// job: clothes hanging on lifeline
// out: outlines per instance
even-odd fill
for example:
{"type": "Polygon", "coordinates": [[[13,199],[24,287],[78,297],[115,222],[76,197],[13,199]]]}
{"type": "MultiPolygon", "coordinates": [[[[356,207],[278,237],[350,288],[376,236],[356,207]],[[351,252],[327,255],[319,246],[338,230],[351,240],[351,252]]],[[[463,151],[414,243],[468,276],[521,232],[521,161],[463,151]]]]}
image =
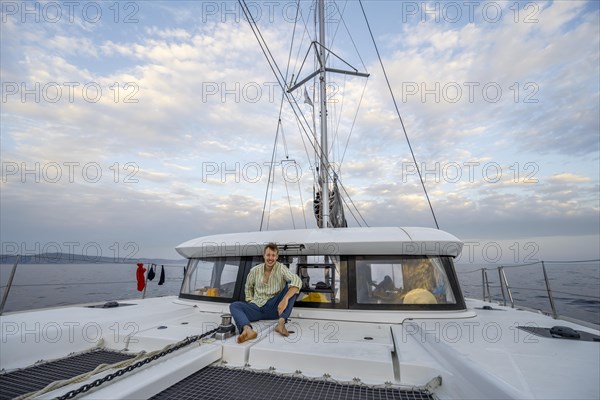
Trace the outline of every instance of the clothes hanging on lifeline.
{"type": "Polygon", "coordinates": [[[159,280],[158,285],[163,285],[165,281],[165,276],[164,265],[161,265],[161,271],[159,280]]]}
{"type": "Polygon", "coordinates": [[[138,266],[136,272],[137,286],[137,290],[139,291],[143,291],[145,286],[145,274],[144,274],[146,270],[147,269],[143,268],[143,263],[138,263],[137,266],[138,266]]]}
{"type": "Polygon", "coordinates": [[[149,281],[152,281],[154,279],[155,275],[155,269],[154,271],[155,266],[156,265],[152,264],[149,269],[147,277],[149,281]]]}

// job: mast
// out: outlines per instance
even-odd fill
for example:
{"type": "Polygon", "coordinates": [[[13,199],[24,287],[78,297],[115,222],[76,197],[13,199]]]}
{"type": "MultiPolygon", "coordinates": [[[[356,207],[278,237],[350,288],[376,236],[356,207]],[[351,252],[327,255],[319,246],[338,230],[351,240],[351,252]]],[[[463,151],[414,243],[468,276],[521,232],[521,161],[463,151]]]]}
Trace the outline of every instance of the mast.
{"type": "MultiPolygon", "coordinates": [[[[303,78],[299,79],[301,67],[296,78],[287,89],[288,94],[301,87],[310,80],[318,76],[319,80],[320,143],[315,145],[316,153],[319,159],[318,172],[318,186],[313,203],[318,224],[320,219],[320,228],[339,227],[347,226],[343,212],[339,191],[333,191],[334,199],[330,202],[330,193],[336,186],[336,179],[333,183],[333,189],[330,186],[330,177],[329,173],[330,167],[328,156],[329,151],[328,147],[327,120],[328,115],[327,104],[327,87],[326,72],[332,72],[338,74],[344,74],[353,76],[368,77],[369,73],[361,72],[332,52],[326,47],[325,18],[325,0],[316,0],[316,20],[318,24],[318,40],[313,41],[310,46],[315,48],[315,55],[320,67],[303,78]],[[349,70],[327,67],[326,63],[328,56],[332,56],[350,68],[349,70]],[[330,208],[334,204],[338,204],[337,208],[334,207],[334,221],[330,221],[330,208]]],[[[314,129],[315,140],[317,135],[314,129]]]]}
{"type": "Polygon", "coordinates": [[[329,175],[328,170],[329,166],[328,157],[327,115],[326,78],[325,29],[325,11],[324,0],[318,0],[319,42],[322,44],[319,46],[320,72],[320,126],[321,132],[320,155],[320,168],[321,192],[321,205],[320,210],[321,214],[322,228],[327,228],[329,225],[329,175]]]}

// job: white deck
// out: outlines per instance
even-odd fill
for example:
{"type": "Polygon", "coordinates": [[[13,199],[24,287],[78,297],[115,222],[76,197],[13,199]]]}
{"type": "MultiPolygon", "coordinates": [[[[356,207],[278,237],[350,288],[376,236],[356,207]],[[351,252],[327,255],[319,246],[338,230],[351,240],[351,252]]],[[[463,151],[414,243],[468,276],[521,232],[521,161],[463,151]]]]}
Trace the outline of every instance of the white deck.
{"type": "MultiPolygon", "coordinates": [[[[440,399],[461,398],[483,399],[515,398],[562,399],[567,398],[600,399],[600,343],[541,338],[516,329],[516,325],[545,326],[564,325],[596,334],[600,332],[564,321],[553,320],[545,315],[496,306],[499,310],[473,309],[489,303],[468,300],[469,311],[459,313],[436,312],[431,314],[395,312],[396,322],[360,322],[332,320],[333,310],[310,310],[311,318],[299,318],[297,313],[293,314],[288,328],[296,333],[285,339],[272,331],[274,320],[257,323],[260,337],[239,346],[233,338],[223,341],[211,340],[188,346],[124,376],[117,384],[103,385],[99,391],[89,392],[88,398],[109,398],[148,397],[208,364],[221,360],[232,366],[249,366],[256,369],[275,368],[276,372],[286,373],[298,371],[307,376],[318,377],[327,374],[341,382],[357,378],[365,383],[382,384],[388,381],[397,384],[423,386],[436,376],[441,376],[443,384],[434,391],[440,399]],[[321,318],[312,318],[320,313],[321,318]]],[[[221,313],[228,310],[227,304],[184,301],[173,297],[128,301],[137,305],[110,309],[68,307],[38,312],[8,314],[1,317],[2,331],[0,367],[6,370],[25,367],[41,359],[48,360],[91,348],[100,343],[113,350],[152,351],[216,327],[221,313]]],[[[64,389],[43,397],[51,397],[68,391],[64,389]]]]}

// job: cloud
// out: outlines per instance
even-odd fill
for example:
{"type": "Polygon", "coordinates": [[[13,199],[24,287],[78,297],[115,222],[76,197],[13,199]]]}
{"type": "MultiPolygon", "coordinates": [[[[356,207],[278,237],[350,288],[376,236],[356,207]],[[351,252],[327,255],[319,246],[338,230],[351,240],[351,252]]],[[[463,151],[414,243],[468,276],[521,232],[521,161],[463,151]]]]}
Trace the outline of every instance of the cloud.
{"type": "Polygon", "coordinates": [[[557,174],[551,177],[550,178],[551,181],[558,183],[579,183],[590,182],[591,178],[583,176],[579,176],[571,173],[560,173],[562,174],[557,174]]]}
{"type": "MultiPolygon", "coordinates": [[[[18,168],[16,175],[2,175],[2,237],[12,241],[93,240],[109,238],[122,244],[135,240],[151,254],[162,239],[176,243],[205,234],[259,229],[274,139],[277,135],[275,180],[266,201],[269,214],[262,223],[273,229],[315,225],[311,206],[314,151],[288,106],[283,106],[279,125],[280,90],[245,20],[207,13],[206,3],[143,3],[137,24],[90,23],[22,24],[10,17],[2,26],[3,57],[2,152],[3,167],[18,168]],[[283,160],[295,159],[302,171],[300,182],[284,181],[283,160]],[[56,163],[62,170],[62,179],[53,184],[49,174],[56,163]],[[14,83],[18,93],[6,95],[7,83],[14,83]],[[91,182],[98,165],[103,174],[99,182],[91,182]],[[23,182],[22,165],[34,171],[23,182]],[[255,164],[260,167],[256,179],[248,175],[255,164]],[[59,101],[49,101],[59,88],[62,92],[59,101]],[[75,169],[74,182],[69,181],[69,165],[75,169]]],[[[419,15],[398,26],[398,10],[403,3],[376,3],[385,8],[374,30],[398,105],[441,227],[465,237],[538,237],[598,234],[598,151],[600,126],[598,9],[585,2],[537,2],[538,9],[520,9],[518,24],[509,3],[502,3],[504,18],[496,24],[482,20],[478,8],[476,20],[452,23],[429,16],[422,23],[419,15]],[[536,23],[522,23],[525,16],[536,17],[536,23]]],[[[372,49],[361,61],[352,51],[337,50],[350,40],[341,27],[331,48],[353,65],[366,66],[372,77],[330,76],[330,156],[334,165],[343,160],[339,178],[370,225],[433,225],[433,220],[382,73],[372,49]]],[[[273,24],[264,12],[260,26],[269,48],[282,69],[287,65],[292,23],[273,24]]],[[[291,54],[303,58],[310,40],[300,25],[291,54]]],[[[306,115],[309,131],[314,128],[301,92],[294,93],[306,115]]],[[[299,74],[300,61],[291,64],[291,72],[304,76],[315,67],[307,63],[299,74]]],[[[353,41],[360,50],[370,44],[366,33],[353,41]]],[[[348,212],[349,223],[357,224],[348,212]]]]}
{"type": "Polygon", "coordinates": [[[62,35],[58,35],[51,38],[44,43],[55,52],[63,54],[80,54],[80,55],[94,58],[98,58],[98,52],[91,39],[78,37],[71,37],[62,35]]]}
{"type": "MultiPolygon", "coordinates": [[[[467,25],[438,23],[433,19],[415,26],[406,25],[398,38],[391,38],[396,45],[394,55],[384,60],[403,115],[410,120],[413,114],[420,114],[419,120],[408,124],[409,133],[416,141],[426,136],[430,152],[438,152],[454,144],[473,139],[467,132],[477,133],[480,140],[470,144],[478,145],[482,137],[507,137],[523,150],[582,155],[597,151],[597,133],[600,126],[597,110],[599,106],[597,77],[599,73],[597,10],[584,13],[584,2],[542,4],[536,15],[537,23],[515,23],[510,17],[497,24],[484,23],[467,25]],[[573,52],[582,55],[573,59],[573,52]],[[577,16],[578,24],[571,23],[577,16]]],[[[387,90],[380,81],[378,89],[369,95],[387,90]]],[[[379,68],[373,63],[369,69],[375,71],[379,68]]]]}

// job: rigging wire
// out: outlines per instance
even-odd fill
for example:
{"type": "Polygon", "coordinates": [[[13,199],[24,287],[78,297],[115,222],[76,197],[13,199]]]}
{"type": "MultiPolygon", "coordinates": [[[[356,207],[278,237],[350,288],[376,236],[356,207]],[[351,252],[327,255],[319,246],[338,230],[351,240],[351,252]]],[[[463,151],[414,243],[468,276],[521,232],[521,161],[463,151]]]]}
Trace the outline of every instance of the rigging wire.
{"type": "MultiPolygon", "coordinates": [[[[293,38],[295,36],[296,28],[298,24],[298,17],[300,17],[304,27],[296,55],[295,62],[293,70],[296,70],[299,58],[300,52],[305,42],[305,37],[308,37],[309,41],[312,41],[311,35],[307,25],[304,19],[302,11],[300,7],[300,0],[297,0],[296,7],[296,14],[294,22],[293,38]]],[[[298,177],[297,181],[303,218],[305,227],[308,228],[306,216],[306,211],[303,199],[302,192],[300,184],[300,180],[298,177]]],[[[309,163],[310,167],[313,168],[310,164],[311,159],[302,132],[300,125],[299,127],[300,137],[302,141],[309,163]]],[[[289,58],[291,58],[291,50],[293,47],[293,39],[290,48],[290,53],[289,58]]],[[[299,124],[299,121],[296,117],[296,123],[299,124]]],[[[292,77],[293,80],[293,74],[292,77]]]]}
{"type": "MultiPolygon", "coordinates": [[[[295,229],[296,228],[295,223],[291,201],[288,186],[287,177],[283,175],[284,184],[285,186],[288,203],[289,208],[291,216],[293,229],[295,229]]],[[[284,147],[285,159],[289,161],[289,155],[286,142],[285,139],[285,134],[282,123],[281,125],[281,133],[282,140],[284,147]]],[[[282,99],[281,103],[283,104],[283,96],[282,99]]],[[[282,167],[282,172],[283,170],[283,165],[282,167]]],[[[280,122],[281,124],[281,119],[280,122]]]]}
{"type": "Polygon", "coordinates": [[[358,115],[366,89],[368,81],[368,78],[366,78],[362,93],[361,94],[356,112],[353,119],[347,141],[342,154],[340,162],[340,168],[343,163],[345,156],[353,131],[358,115]]]}
{"type": "MultiPolygon", "coordinates": [[[[267,199],[269,190],[269,186],[271,186],[271,194],[269,202],[269,216],[267,224],[267,230],[270,222],[270,213],[272,204],[273,186],[270,185],[272,176],[274,181],[273,168],[275,160],[276,149],[278,138],[279,129],[281,128],[282,134],[282,138],[284,145],[286,156],[288,158],[287,146],[284,135],[281,118],[283,107],[284,95],[282,94],[280,105],[278,122],[272,155],[271,163],[269,171],[269,176],[263,206],[260,227],[261,232],[262,230],[267,199]]],[[[296,30],[294,26],[288,59],[288,63],[286,69],[286,74],[285,79],[286,81],[289,74],[289,70],[291,57],[296,30]]],[[[295,228],[294,219],[292,214],[292,221],[295,228]]],[[[299,2],[297,8],[297,13],[299,9],[299,2]]],[[[288,191],[288,202],[290,201],[288,191]]],[[[287,190],[287,182],[286,184],[286,192],[287,190]]],[[[297,14],[296,17],[295,21],[297,21],[297,14]]],[[[291,204],[290,206],[290,212],[291,210],[291,204]]]]}
{"type": "MultiPolygon", "coordinates": [[[[314,170],[314,165],[316,165],[316,159],[314,164],[311,163],[311,160],[309,152],[303,135],[300,135],[303,145],[305,151],[308,159],[309,160],[309,164],[311,169],[314,170]]],[[[297,118],[296,121],[297,125],[300,125],[300,122],[297,118]]],[[[299,131],[301,131],[301,126],[298,126],[299,131]]]]}
{"type": "Polygon", "coordinates": [[[298,186],[298,190],[300,197],[300,202],[302,206],[302,212],[304,223],[305,228],[308,228],[306,217],[306,214],[304,204],[301,187],[300,184],[300,180],[298,177],[297,182],[298,186]]]}
{"type": "Polygon", "coordinates": [[[283,182],[285,183],[285,191],[288,201],[288,206],[290,210],[290,215],[292,218],[292,228],[296,229],[296,222],[294,219],[294,210],[292,207],[292,202],[290,199],[290,192],[287,185],[287,179],[283,178],[283,182]]]}
{"type": "Polygon", "coordinates": [[[293,209],[291,203],[288,187],[287,180],[284,176],[284,183],[286,190],[286,192],[288,203],[289,208],[292,221],[292,223],[293,229],[296,229],[294,216],[293,213],[293,209]]]}
{"type": "MultiPolygon", "coordinates": [[[[336,24],[335,30],[333,34],[334,35],[327,35],[327,37],[331,37],[331,39],[329,45],[331,47],[333,47],[333,44],[337,35],[339,28],[340,24],[336,24]]],[[[335,1],[333,1],[329,4],[334,4],[335,7],[341,18],[343,15],[343,13],[347,4],[347,0],[344,4],[344,9],[340,11],[340,8],[335,1]]]]}
{"type": "MultiPolygon", "coordinates": [[[[266,193],[265,191],[265,196],[262,213],[260,226],[259,231],[262,231],[266,207],[267,203],[267,199],[269,196],[269,187],[271,183],[273,171],[273,167],[276,154],[276,150],[277,142],[281,121],[280,118],[277,125],[276,136],[273,148],[271,161],[270,165],[266,193]]],[[[270,195],[269,205],[269,209],[267,223],[267,229],[268,229],[270,218],[270,213],[272,201],[273,190],[271,190],[270,195]]],[[[274,182],[274,175],[273,180],[274,182]]]]}
{"type": "MultiPolygon", "coordinates": [[[[342,98],[342,103],[339,110],[337,101],[334,97],[336,94],[336,90],[341,90],[334,86],[332,91],[329,97],[329,101],[331,105],[331,110],[330,123],[328,123],[328,126],[332,127],[332,135],[330,145],[328,151],[328,158],[332,166],[336,166],[336,159],[339,152],[338,150],[339,146],[338,139],[339,129],[339,125],[341,122],[341,115],[343,108],[343,95],[342,98]]],[[[335,173],[335,167],[333,167],[334,171],[335,173]]]]}
{"type": "MultiPolygon", "coordinates": [[[[340,170],[344,159],[353,131],[362,102],[366,89],[368,81],[368,77],[367,77],[364,84],[363,89],[350,129],[342,155],[340,159],[340,170]]],[[[344,9],[340,11],[338,4],[335,0],[333,3],[336,7],[340,15],[340,19],[342,23],[358,57],[365,71],[368,70],[362,58],[351,33],[345,21],[344,16],[345,8],[346,10],[347,0],[344,5],[344,9]]]]}
{"type": "Polygon", "coordinates": [[[296,99],[287,92],[285,83],[287,79],[281,72],[260,31],[252,15],[247,8],[246,0],[238,0],[249,24],[269,65],[277,80],[279,85],[282,90],[283,94],[288,101],[296,118],[300,123],[302,130],[311,146],[316,152],[320,152],[320,144],[317,142],[312,140],[309,131],[315,139],[315,132],[311,130],[310,125],[301,110],[296,99]]]}
{"type": "MultiPolygon", "coordinates": [[[[283,129],[283,125],[281,125],[281,129],[282,135],[281,134],[282,141],[284,148],[284,152],[286,159],[289,159],[289,154],[287,146],[287,143],[285,138],[285,134],[283,129]]],[[[282,97],[282,101],[283,103],[283,99],[282,97]]],[[[281,124],[281,119],[280,122],[281,124]]]]}
{"type": "MultiPolygon", "coordinates": [[[[344,8],[340,13],[339,8],[339,7],[335,1],[332,3],[338,8],[338,12],[340,16],[341,21],[345,28],[349,38],[351,42],[352,43],[357,55],[361,62],[364,70],[365,70],[366,72],[367,68],[362,58],[354,40],[347,26],[344,17],[343,19],[343,14],[344,14],[347,2],[345,3],[344,8]]],[[[337,28],[336,31],[337,33],[337,28]]]]}
{"type": "Polygon", "coordinates": [[[384,66],[376,43],[365,11],[361,0],[358,0],[365,19],[369,32],[377,54],[385,79],[393,101],[394,106],[402,126],[403,131],[407,142],[421,183],[434,220],[437,229],[439,229],[439,225],[434,211],[419,167],[413,150],[410,141],[402,118],[400,114],[398,106],[390,83],[384,66]]]}
{"type": "Polygon", "coordinates": [[[296,99],[287,92],[285,83],[286,79],[281,72],[270,51],[253,17],[247,8],[245,0],[237,0],[242,5],[242,9],[258,42],[269,65],[277,80],[279,85],[283,92],[283,94],[288,101],[296,118],[305,123],[300,125],[309,142],[314,149],[318,151],[321,146],[317,143],[313,142],[308,132],[314,135],[306,118],[301,111],[296,99]]]}
{"type": "MultiPolygon", "coordinates": [[[[300,52],[303,47],[305,37],[307,36],[310,43],[312,40],[312,38],[309,31],[305,21],[304,20],[300,7],[300,0],[298,0],[296,6],[297,11],[296,16],[294,23],[293,38],[295,35],[297,22],[298,20],[298,15],[300,15],[301,20],[304,24],[304,28],[302,33],[302,37],[298,46],[298,50],[296,54],[294,68],[292,69],[296,72],[298,63],[300,59],[300,52]]],[[[309,46],[307,51],[311,50],[309,46]]],[[[291,50],[290,53],[291,56],[291,50]]]]}
{"type": "MultiPolygon", "coordinates": [[[[341,171],[341,160],[340,163],[340,170],[326,171],[331,179],[338,182],[338,189],[344,192],[346,197],[340,196],[346,207],[358,225],[362,226],[360,219],[367,226],[369,226],[339,178],[339,174],[341,171]],[[356,214],[361,218],[359,219],[356,214]]],[[[337,103],[333,102],[333,109],[331,115],[327,117],[330,121],[330,126],[336,126],[332,144],[329,150],[329,155],[333,157],[336,144],[339,152],[339,127],[341,123],[341,116],[344,106],[343,100],[338,113],[337,108],[337,103]],[[339,116],[336,123],[335,115],[339,116]]],[[[356,69],[331,50],[339,28],[338,24],[333,35],[331,40],[327,47],[323,44],[317,43],[317,45],[323,47],[327,52],[327,56],[332,55],[338,60],[345,64],[356,71],[356,69]]],[[[351,34],[347,28],[343,18],[347,3],[346,1],[342,10],[334,0],[334,3],[346,30],[362,64],[365,71],[367,69],[362,59],[351,34]]],[[[343,88],[345,89],[347,78],[344,74],[344,81],[343,88]]],[[[346,144],[346,149],[348,144],[352,131],[350,131],[346,144]]],[[[355,116],[352,126],[353,128],[356,117],[355,116]]],[[[332,165],[330,169],[335,169],[332,165]]],[[[328,82],[332,81],[328,78],[328,82]]],[[[358,114],[358,108],[356,114],[358,114]]],[[[364,96],[364,87],[363,94],[364,96]]]]}
{"type": "MultiPolygon", "coordinates": [[[[352,199],[348,193],[345,187],[342,182],[338,179],[338,182],[337,180],[339,186],[344,192],[348,198],[348,199],[352,205],[352,206],[356,211],[365,225],[365,226],[369,227],[369,226],[352,199]]],[[[349,206],[348,205],[348,209],[354,217],[359,226],[362,226],[358,220],[354,215],[351,210],[349,206]]],[[[345,200],[342,198],[346,204],[347,204],[345,200]]]]}
{"type": "MultiPolygon", "coordinates": [[[[310,132],[316,138],[316,133],[312,131],[309,124],[301,110],[295,98],[288,93],[286,89],[287,75],[283,75],[274,58],[253,16],[249,10],[245,0],[237,0],[241,7],[253,33],[259,44],[260,48],[277,80],[279,85],[282,90],[282,94],[288,101],[296,118],[299,122],[303,132],[306,136],[308,141],[316,152],[321,152],[321,145],[316,141],[311,140],[310,132]]],[[[340,181],[338,181],[353,206],[358,213],[365,224],[366,222],[358,210],[356,206],[350,197],[347,191],[340,181]]],[[[334,178],[332,171],[328,168],[326,172],[333,181],[334,178]]],[[[267,222],[267,229],[268,229],[270,218],[270,213],[267,222]]],[[[261,219],[261,231],[262,229],[264,215],[261,219]]],[[[272,202],[272,190],[271,192],[270,208],[272,202]]],[[[361,224],[355,216],[357,223],[361,224]]],[[[335,56],[339,58],[336,54],[332,53],[335,56]]]]}

